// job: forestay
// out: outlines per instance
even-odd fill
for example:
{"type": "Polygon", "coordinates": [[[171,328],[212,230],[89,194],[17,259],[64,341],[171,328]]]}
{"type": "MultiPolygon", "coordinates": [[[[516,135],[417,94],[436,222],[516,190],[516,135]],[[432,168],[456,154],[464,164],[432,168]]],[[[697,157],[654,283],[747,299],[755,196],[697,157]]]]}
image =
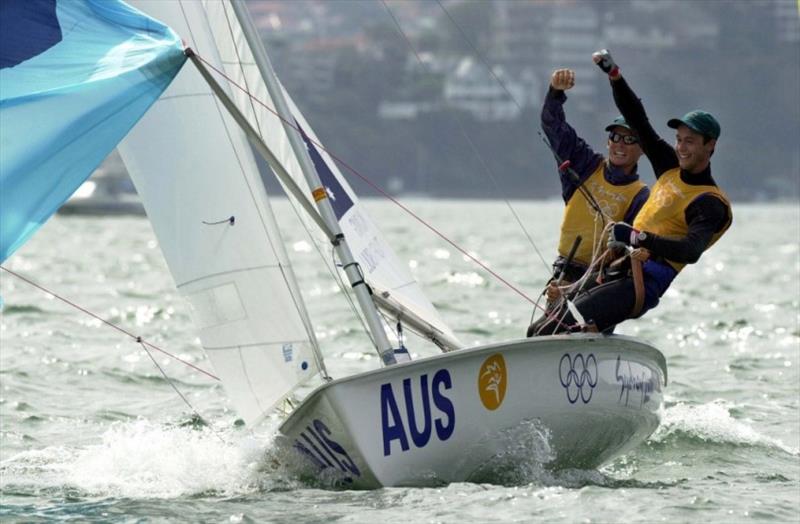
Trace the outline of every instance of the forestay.
{"type": "MultiPolygon", "coordinates": [[[[249,424],[258,420],[297,386],[316,374],[322,365],[307,314],[247,139],[217,100],[194,67],[187,67],[118,148],[142,200],[178,290],[189,301],[201,342],[239,412],[249,424]]],[[[222,68],[222,57],[231,60],[230,48],[219,44],[224,32],[218,25],[229,27],[221,13],[222,3],[143,1],[130,2],[136,7],[172,27],[192,47],[217,68],[222,68]]]]}

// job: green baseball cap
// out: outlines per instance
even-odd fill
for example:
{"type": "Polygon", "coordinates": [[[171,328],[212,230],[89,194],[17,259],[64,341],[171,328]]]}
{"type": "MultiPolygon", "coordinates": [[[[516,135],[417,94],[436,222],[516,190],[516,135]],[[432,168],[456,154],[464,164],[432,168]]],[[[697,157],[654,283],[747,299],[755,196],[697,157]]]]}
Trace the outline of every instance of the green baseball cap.
{"type": "Polygon", "coordinates": [[[612,122],[612,123],[605,127],[605,131],[611,131],[615,127],[622,127],[627,129],[635,133],[637,131],[632,127],[630,126],[622,116],[617,116],[612,122]]]}
{"type": "Polygon", "coordinates": [[[721,129],[719,124],[715,117],[709,113],[701,110],[695,110],[687,113],[681,118],[674,118],[669,120],[667,124],[670,128],[676,129],[681,125],[685,125],[694,131],[700,134],[713,139],[717,139],[721,133],[721,129]]]}

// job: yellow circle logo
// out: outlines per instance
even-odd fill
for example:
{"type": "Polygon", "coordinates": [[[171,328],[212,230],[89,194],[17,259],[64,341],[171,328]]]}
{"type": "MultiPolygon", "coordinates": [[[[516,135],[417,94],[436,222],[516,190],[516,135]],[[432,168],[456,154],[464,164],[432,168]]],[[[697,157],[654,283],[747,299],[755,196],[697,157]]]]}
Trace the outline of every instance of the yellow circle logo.
{"type": "Polygon", "coordinates": [[[481,401],[487,410],[496,410],[502,403],[505,396],[507,385],[507,373],[505,361],[501,354],[496,354],[487,358],[481,366],[478,377],[478,390],[481,401]]]}

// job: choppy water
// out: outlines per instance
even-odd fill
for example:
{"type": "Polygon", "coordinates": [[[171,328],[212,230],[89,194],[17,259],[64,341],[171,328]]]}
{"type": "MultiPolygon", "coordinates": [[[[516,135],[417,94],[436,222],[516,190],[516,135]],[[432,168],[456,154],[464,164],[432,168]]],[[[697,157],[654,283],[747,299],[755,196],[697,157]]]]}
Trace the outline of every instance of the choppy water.
{"type": "MultiPolygon", "coordinates": [[[[156,360],[212,427],[201,427],[143,350],[128,338],[5,273],[0,274],[0,292],[6,303],[0,323],[0,518],[4,521],[68,520],[93,521],[128,520],[319,522],[524,522],[534,519],[550,522],[747,522],[751,521],[798,522],[800,512],[800,207],[772,205],[736,205],[734,227],[699,263],[683,272],[656,310],[617,331],[649,340],[665,354],[671,371],[662,425],[644,446],[597,471],[545,472],[530,461],[521,465],[507,484],[455,484],[440,488],[398,488],[369,491],[334,491],[307,484],[278,468],[270,458],[271,424],[251,431],[239,426],[218,382],[158,354],[156,360]]],[[[5,265],[196,365],[207,368],[185,307],[176,294],[147,219],[59,217],[55,217],[5,265]]],[[[521,337],[530,317],[530,306],[388,203],[374,202],[368,207],[463,341],[476,343],[521,337]]],[[[408,205],[508,279],[534,296],[547,278],[544,265],[524,237],[504,203],[411,201],[408,205]]],[[[333,376],[374,368],[378,364],[332,282],[314,264],[315,258],[300,228],[290,225],[287,242],[333,376]]],[[[555,249],[560,203],[515,203],[515,207],[548,261],[555,249]]],[[[434,351],[415,344],[411,350],[426,355],[434,351]]],[[[287,203],[277,202],[278,213],[287,215],[287,203]]]]}

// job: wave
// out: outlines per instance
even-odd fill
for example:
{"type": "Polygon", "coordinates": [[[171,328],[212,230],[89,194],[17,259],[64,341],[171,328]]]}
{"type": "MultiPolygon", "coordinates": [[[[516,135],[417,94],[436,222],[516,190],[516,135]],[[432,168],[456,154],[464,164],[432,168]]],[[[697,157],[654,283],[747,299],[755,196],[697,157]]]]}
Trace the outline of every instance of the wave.
{"type": "Polygon", "coordinates": [[[2,308],[3,315],[26,314],[33,314],[46,313],[47,311],[37,306],[32,305],[18,304],[11,304],[5,303],[2,308]]]}
{"type": "Polygon", "coordinates": [[[158,425],[146,420],[112,423],[99,444],[76,448],[56,446],[22,452],[0,463],[3,494],[16,493],[68,492],[78,497],[151,498],[173,498],[189,496],[238,496],[267,491],[288,489],[294,482],[290,476],[269,463],[265,449],[271,447],[273,430],[259,435],[235,427],[223,429],[189,425],[158,425]]]}
{"type": "Polygon", "coordinates": [[[716,400],[705,404],[692,405],[681,402],[674,406],[668,407],[663,411],[661,424],[648,441],[651,445],[674,445],[684,443],[701,443],[705,445],[724,445],[762,447],[779,450],[789,455],[800,456],[800,450],[786,445],[778,439],[761,434],[745,422],[734,418],[731,414],[732,408],[725,400],[716,400]]]}

